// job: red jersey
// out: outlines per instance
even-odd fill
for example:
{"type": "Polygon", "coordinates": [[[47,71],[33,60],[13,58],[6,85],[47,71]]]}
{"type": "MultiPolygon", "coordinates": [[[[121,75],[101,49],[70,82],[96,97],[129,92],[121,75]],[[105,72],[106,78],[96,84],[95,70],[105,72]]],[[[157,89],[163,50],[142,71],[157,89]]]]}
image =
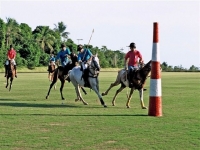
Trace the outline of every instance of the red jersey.
{"type": "Polygon", "coordinates": [[[137,66],[137,64],[138,58],[142,59],[142,55],[141,54],[138,50],[133,50],[135,51],[129,51],[125,56],[125,60],[127,60],[129,58],[128,66],[137,66]]]}
{"type": "Polygon", "coordinates": [[[9,50],[8,49],[7,56],[8,58],[13,59],[16,57],[16,51],[13,49],[9,50]]]}

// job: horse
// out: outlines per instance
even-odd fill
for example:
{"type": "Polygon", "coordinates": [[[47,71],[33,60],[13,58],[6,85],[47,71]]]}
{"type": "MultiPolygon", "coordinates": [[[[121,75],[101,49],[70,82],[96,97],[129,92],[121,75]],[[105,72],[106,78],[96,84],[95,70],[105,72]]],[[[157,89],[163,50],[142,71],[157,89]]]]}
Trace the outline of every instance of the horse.
{"type": "Polygon", "coordinates": [[[15,70],[13,61],[12,63],[10,59],[9,62],[7,69],[7,74],[6,81],[7,79],[6,87],[7,89],[9,84],[9,92],[11,89],[13,80],[15,75],[15,70]],[[10,80],[10,85],[9,82],[9,78],[10,80]]]}
{"type": "Polygon", "coordinates": [[[49,67],[48,71],[48,75],[49,81],[53,82],[51,81],[53,81],[53,77],[55,69],[55,65],[53,61],[51,61],[49,67]]]}
{"type": "MultiPolygon", "coordinates": [[[[137,89],[139,91],[140,101],[142,109],[146,109],[148,108],[144,105],[143,98],[143,88],[145,84],[146,79],[148,78],[151,71],[151,59],[149,62],[136,71],[134,75],[131,78],[132,81],[134,86],[132,87],[131,88],[129,95],[127,95],[127,97],[128,99],[126,104],[127,108],[130,108],[130,101],[132,97],[133,92],[137,89]]],[[[107,95],[110,89],[117,85],[121,84],[121,86],[116,92],[114,96],[112,101],[112,105],[115,106],[115,101],[117,96],[124,88],[129,87],[129,81],[127,79],[127,70],[123,69],[121,69],[118,73],[116,80],[113,84],[112,82],[110,86],[105,92],[102,93],[102,97],[103,96],[107,95]]]]}
{"type": "MultiPolygon", "coordinates": [[[[98,77],[100,69],[99,60],[97,56],[98,55],[94,55],[93,57],[92,55],[92,59],[89,63],[88,61],[88,68],[87,68],[89,71],[88,81],[90,85],[90,86],[86,88],[88,88],[92,89],[97,95],[101,103],[104,107],[107,107],[99,91],[99,82],[98,77]]],[[[80,87],[84,87],[85,82],[83,78],[82,79],[83,72],[81,70],[81,66],[77,66],[70,70],[69,72],[69,76],[71,81],[75,88],[77,96],[77,99],[74,100],[77,101],[79,100],[82,101],[84,105],[88,105],[88,103],[84,101],[84,100],[80,92],[80,87]]]]}
{"type": "MultiPolygon", "coordinates": [[[[47,100],[50,94],[50,92],[53,86],[57,81],[59,79],[61,82],[60,90],[61,98],[62,100],[66,100],[65,99],[63,96],[63,92],[62,94],[63,88],[66,80],[67,78],[69,82],[68,75],[65,74],[68,74],[69,70],[70,70],[74,67],[76,66],[77,62],[77,56],[73,51],[70,55],[71,63],[69,63],[64,67],[60,66],[55,69],[52,76],[53,76],[53,79],[50,85],[48,92],[46,96],[46,98],[47,100]]],[[[87,94],[86,92],[82,87],[83,92],[86,94],[87,94]]]]}

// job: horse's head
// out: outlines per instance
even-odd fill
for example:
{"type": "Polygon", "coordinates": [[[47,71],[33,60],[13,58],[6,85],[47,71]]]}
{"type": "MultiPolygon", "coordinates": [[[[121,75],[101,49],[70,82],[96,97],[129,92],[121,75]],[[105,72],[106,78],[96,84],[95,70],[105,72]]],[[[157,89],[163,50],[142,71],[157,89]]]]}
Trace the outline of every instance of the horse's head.
{"type": "Polygon", "coordinates": [[[94,68],[99,71],[100,70],[100,66],[99,59],[97,55],[98,54],[92,56],[92,60],[90,65],[94,68]]]}
{"type": "Polygon", "coordinates": [[[148,77],[151,70],[151,59],[147,64],[143,64],[143,65],[140,70],[141,71],[139,71],[141,76],[143,76],[141,77],[146,79],[148,77]]]}
{"type": "Polygon", "coordinates": [[[100,66],[99,59],[97,56],[97,55],[98,54],[94,55],[93,54],[91,62],[89,62],[89,69],[91,74],[93,75],[97,75],[100,70],[100,66]]]}
{"type": "Polygon", "coordinates": [[[135,85],[137,89],[139,89],[143,88],[144,85],[147,78],[148,77],[151,70],[151,60],[146,64],[141,65],[141,68],[138,70],[137,71],[135,77],[133,79],[134,85],[135,85]]]}
{"type": "Polygon", "coordinates": [[[77,62],[77,60],[78,56],[73,52],[71,52],[70,57],[71,60],[73,65],[74,65],[74,67],[77,62]]]}

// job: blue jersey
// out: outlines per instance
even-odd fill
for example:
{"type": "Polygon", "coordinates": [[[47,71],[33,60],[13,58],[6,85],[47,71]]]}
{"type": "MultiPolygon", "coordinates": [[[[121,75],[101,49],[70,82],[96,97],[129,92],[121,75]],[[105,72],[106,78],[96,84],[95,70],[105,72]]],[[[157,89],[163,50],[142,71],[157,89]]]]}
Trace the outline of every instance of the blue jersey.
{"type": "Polygon", "coordinates": [[[91,55],[92,57],[93,55],[89,49],[84,49],[84,51],[83,52],[78,54],[78,61],[82,60],[80,61],[84,62],[88,60],[89,58],[90,60],[91,55]]]}
{"type": "Polygon", "coordinates": [[[51,61],[55,62],[55,57],[50,57],[49,61],[51,62],[51,61]]]}
{"type": "Polygon", "coordinates": [[[67,56],[68,55],[72,54],[71,53],[69,49],[65,49],[67,50],[62,51],[64,50],[59,51],[56,58],[56,62],[59,58],[60,59],[61,65],[64,66],[68,63],[69,60],[67,56]]]}

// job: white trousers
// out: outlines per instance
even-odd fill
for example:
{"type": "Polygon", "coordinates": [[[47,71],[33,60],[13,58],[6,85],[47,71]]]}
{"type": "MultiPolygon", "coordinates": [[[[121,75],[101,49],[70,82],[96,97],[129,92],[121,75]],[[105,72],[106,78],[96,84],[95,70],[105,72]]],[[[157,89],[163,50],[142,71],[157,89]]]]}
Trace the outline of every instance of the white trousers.
{"type": "Polygon", "coordinates": [[[88,66],[88,64],[83,62],[81,62],[81,65],[84,71],[88,66]]]}

